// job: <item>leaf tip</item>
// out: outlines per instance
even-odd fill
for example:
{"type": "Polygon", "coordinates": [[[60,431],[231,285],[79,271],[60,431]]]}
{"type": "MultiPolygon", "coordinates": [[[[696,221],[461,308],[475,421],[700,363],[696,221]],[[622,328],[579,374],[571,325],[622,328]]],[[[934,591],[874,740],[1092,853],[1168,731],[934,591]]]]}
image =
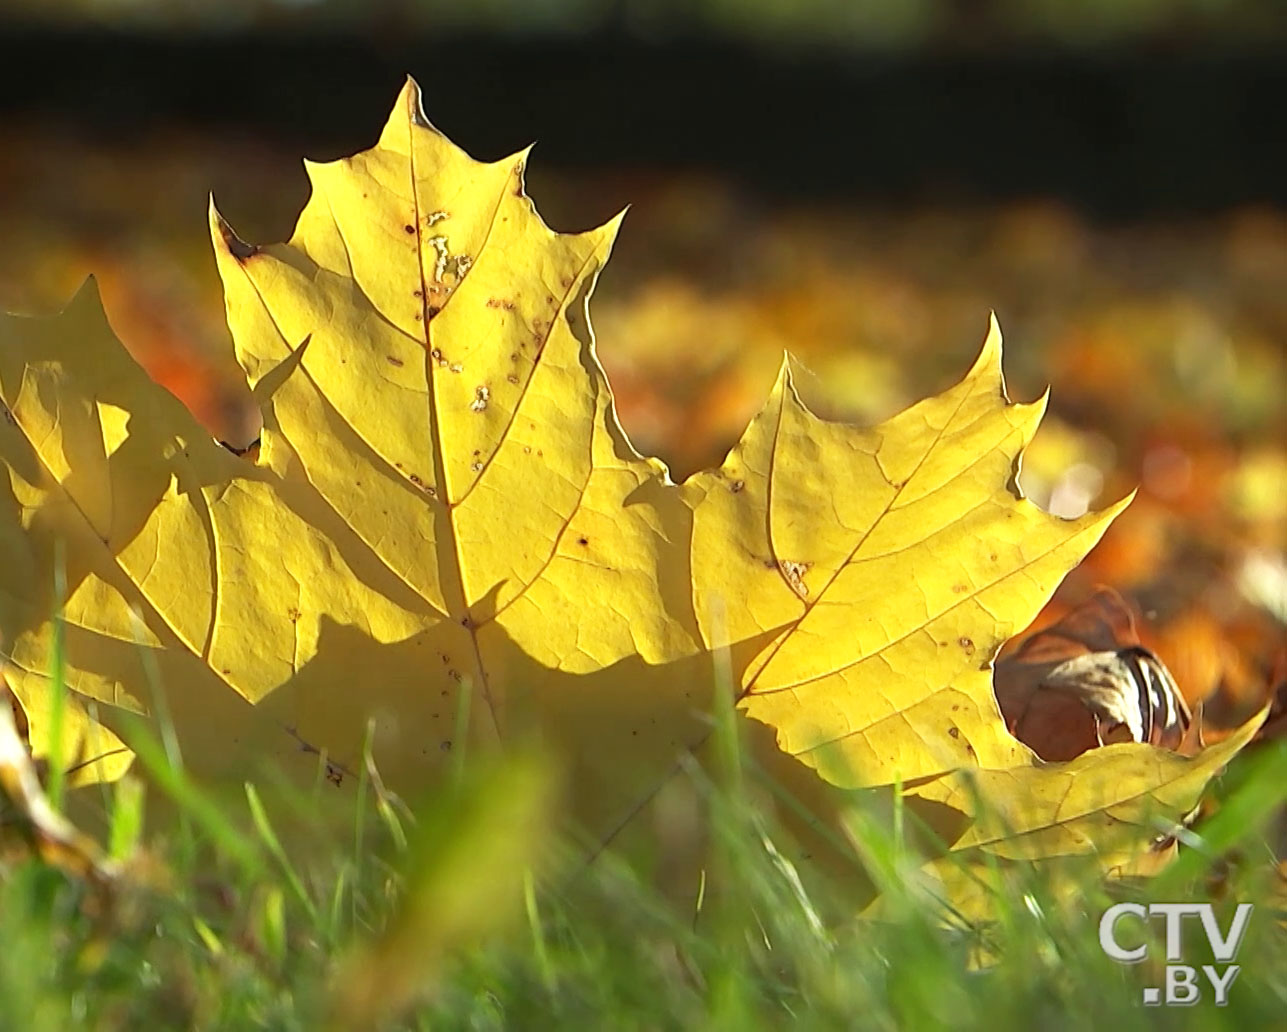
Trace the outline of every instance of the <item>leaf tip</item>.
{"type": "Polygon", "coordinates": [[[979,354],[970,372],[971,376],[995,375],[1001,382],[1001,389],[1004,396],[1005,390],[1002,368],[1003,338],[995,310],[990,310],[989,315],[989,323],[987,332],[979,354]]]}
{"type": "Polygon", "coordinates": [[[496,164],[511,167],[517,180],[516,192],[518,196],[527,199],[531,204],[531,199],[526,190],[526,183],[525,179],[530,155],[536,145],[537,141],[533,141],[518,151],[499,160],[496,164]]]}
{"type": "Polygon", "coordinates": [[[802,409],[808,410],[799,393],[796,382],[797,371],[806,369],[795,356],[788,350],[784,349],[772,393],[775,398],[789,399],[802,409]]]}
{"type": "Polygon", "coordinates": [[[259,253],[260,248],[244,241],[239,237],[217,209],[213,193],[209,200],[209,217],[212,237],[217,252],[221,249],[241,264],[259,253]]]}
{"type": "Polygon", "coordinates": [[[1212,774],[1221,769],[1254,738],[1269,716],[1272,706],[1272,702],[1266,704],[1246,721],[1221,740],[1205,746],[1201,751],[1190,757],[1186,757],[1189,763],[1210,770],[1212,774]]]}
{"type": "Polygon", "coordinates": [[[626,205],[610,218],[602,225],[601,230],[610,242],[615,242],[626,216],[630,209],[630,205],[626,205]]]}
{"type": "Polygon", "coordinates": [[[1039,396],[1031,402],[1025,403],[1016,403],[1015,408],[1028,414],[1031,421],[1031,432],[1025,443],[1025,447],[1030,444],[1037,428],[1043,419],[1048,409],[1052,393],[1052,388],[1048,384],[1039,396]]]}
{"type": "Polygon", "coordinates": [[[94,273],[89,273],[64,304],[56,306],[51,310],[43,308],[33,314],[40,316],[60,316],[80,312],[82,317],[105,323],[105,315],[102,300],[100,281],[94,273]]]}
{"type": "Polygon", "coordinates": [[[1138,488],[1134,488],[1124,496],[1116,501],[1108,504],[1098,511],[1087,513],[1082,519],[1092,521],[1094,527],[1100,528],[1096,531],[1096,539],[1105,532],[1108,527],[1127,508],[1132,504],[1138,492],[1138,488]]]}
{"type": "Polygon", "coordinates": [[[400,110],[404,112],[410,123],[421,128],[437,131],[427,117],[423,104],[423,92],[418,83],[412,75],[408,74],[399,95],[395,111],[400,110]]]}

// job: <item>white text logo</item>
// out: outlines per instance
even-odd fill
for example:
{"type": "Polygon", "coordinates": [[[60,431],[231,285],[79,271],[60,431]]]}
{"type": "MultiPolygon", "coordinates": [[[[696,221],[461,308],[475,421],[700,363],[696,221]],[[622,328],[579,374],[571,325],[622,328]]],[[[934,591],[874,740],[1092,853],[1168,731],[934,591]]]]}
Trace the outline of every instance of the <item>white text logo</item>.
{"type": "Polygon", "coordinates": [[[1102,916],[1099,926],[1099,941],[1106,955],[1121,963],[1139,963],[1147,957],[1147,944],[1123,948],[1116,937],[1119,918],[1130,913],[1141,920],[1160,916],[1165,919],[1165,947],[1166,953],[1165,984],[1163,988],[1149,987],[1144,989],[1143,1002],[1147,1005],[1189,1006],[1198,1003],[1202,996],[1204,984],[1199,978],[1199,971],[1210,985],[1216,1006],[1227,1005],[1229,991],[1240,969],[1234,962],[1254,906],[1248,903],[1238,904],[1227,933],[1220,929],[1212,903],[1206,903],[1120,903],[1109,907],[1102,916]],[[1185,917],[1198,917],[1216,964],[1202,964],[1199,969],[1183,964],[1182,930],[1185,917]]]}

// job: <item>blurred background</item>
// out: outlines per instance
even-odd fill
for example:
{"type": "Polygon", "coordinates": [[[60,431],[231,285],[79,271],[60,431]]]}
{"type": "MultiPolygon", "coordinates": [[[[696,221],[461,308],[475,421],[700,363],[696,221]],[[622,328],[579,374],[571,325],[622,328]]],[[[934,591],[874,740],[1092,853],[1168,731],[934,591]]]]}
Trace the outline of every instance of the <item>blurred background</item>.
{"type": "Polygon", "coordinates": [[[467,0],[0,0],[0,308],[55,311],[91,271],[99,278],[110,320],[129,349],[222,439],[241,445],[256,435],[256,420],[231,353],[204,217],[209,192],[246,240],[285,240],[309,191],[300,158],[328,160],[372,145],[407,72],[419,79],[430,119],[477,158],[495,159],[537,140],[527,187],[554,228],[580,230],[632,206],[593,306],[601,356],[616,390],[623,423],[641,451],[662,456],[677,478],[720,460],[764,397],[785,348],[812,370],[801,391],[822,414],[873,422],[955,381],[972,362],[993,309],[1004,327],[1010,395],[1027,400],[1053,385],[1052,413],[1025,461],[1021,484],[1040,505],[1072,517],[1139,487],[1137,500],[1042,616],[1046,623],[1106,583],[1140,607],[1144,632],[1215,732],[1248,716],[1283,682],[1287,587],[1287,353],[1287,6],[1279,0],[467,0]]]}

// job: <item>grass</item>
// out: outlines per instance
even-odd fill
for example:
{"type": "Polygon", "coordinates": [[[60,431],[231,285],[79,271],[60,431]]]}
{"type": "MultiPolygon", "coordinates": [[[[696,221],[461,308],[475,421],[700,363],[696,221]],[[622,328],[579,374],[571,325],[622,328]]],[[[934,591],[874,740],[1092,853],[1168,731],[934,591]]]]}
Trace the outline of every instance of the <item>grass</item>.
{"type": "Polygon", "coordinates": [[[1222,779],[1220,810],[1191,835],[1179,861],[1148,885],[1111,886],[1086,866],[1073,894],[1063,893],[1038,866],[1009,868],[989,925],[955,927],[921,890],[898,816],[861,820],[861,864],[883,891],[881,918],[835,918],[826,882],[804,885],[783,856],[784,831],[768,826],[751,800],[760,775],[724,750],[735,776],[713,783],[695,768],[685,774],[697,788],[712,839],[703,891],[678,904],[652,888],[643,860],[605,854],[588,868],[569,858],[576,851],[549,827],[553,780],[540,756],[513,755],[498,767],[472,761],[455,773],[455,788],[414,811],[384,790],[370,764],[342,831],[322,815],[319,797],[262,784],[222,798],[193,783],[159,743],[143,744],[139,762],[150,774],[148,791],[169,795],[180,816],[163,833],[141,844],[137,785],[107,796],[102,807],[112,849],[128,873],[104,887],[19,853],[0,860],[0,1029],[62,1029],[689,1028],[1054,1029],[1273,1028],[1287,1010],[1287,932],[1266,838],[1287,778],[1287,744],[1241,758],[1222,779]],[[1228,1005],[1163,1009],[1141,1005],[1142,988],[1162,983],[1158,964],[1119,965],[1098,947],[1098,917],[1113,899],[1221,901],[1222,928],[1238,900],[1256,904],[1228,1005]]]}
{"type": "MultiPolygon", "coordinates": [[[[1184,838],[1180,858],[1149,882],[1106,881],[1090,856],[1054,864],[993,866],[996,891],[984,922],[962,920],[928,891],[900,792],[853,803],[848,877],[796,871],[788,831],[772,824],[761,801],[782,791],[747,759],[735,715],[726,708],[715,720],[712,772],[690,763],[681,771],[709,839],[701,872],[678,892],[657,889],[666,858],[604,852],[587,865],[584,845],[555,830],[559,778],[548,755],[519,751],[487,760],[456,749],[447,783],[424,805],[410,806],[386,790],[368,751],[353,796],[337,795],[322,775],[308,792],[272,780],[215,790],[190,778],[163,712],[159,739],[140,721],[130,733],[139,772],[110,787],[69,791],[54,777],[46,794],[83,824],[100,828],[104,862],[77,863],[78,843],[32,853],[17,809],[0,793],[0,1030],[129,1029],[775,1029],[779,1028],[942,1029],[1270,1029],[1287,1013],[1287,897],[1277,859],[1287,835],[1287,741],[1242,753],[1217,785],[1218,808],[1184,838]],[[1116,901],[1217,902],[1222,930],[1240,901],[1255,905],[1227,1006],[1214,1006],[1208,985],[1198,1005],[1170,1009],[1142,1006],[1143,988],[1164,984],[1162,923],[1121,933],[1150,944],[1150,960],[1132,966],[1115,963],[1099,947],[1099,915],[1116,901]],[[856,914],[851,881],[879,890],[880,909],[856,914]],[[146,832],[145,794],[166,804],[160,830],[146,832]]],[[[1186,936],[1185,964],[1210,962],[1195,923],[1186,936]]],[[[457,718],[468,723],[468,692],[457,718]]]]}

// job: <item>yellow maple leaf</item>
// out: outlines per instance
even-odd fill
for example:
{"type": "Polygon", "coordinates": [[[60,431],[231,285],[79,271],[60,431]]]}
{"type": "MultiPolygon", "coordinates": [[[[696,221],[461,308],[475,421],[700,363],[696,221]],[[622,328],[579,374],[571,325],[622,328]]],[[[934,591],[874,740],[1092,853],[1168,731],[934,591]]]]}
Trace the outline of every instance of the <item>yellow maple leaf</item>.
{"type": "MultiPolygon", "coordinates": [[[[581,819],[602,839],[631,817],[690,751],[707,740],[716,660],[730,664],[739,710],[774,731],[779,751],[842,788],[901,784],[969,818],[957,781],[963,768],[1015,779],[1030,796],[1046,771],[1003,727],[991,691],[991,661],[1002,642],[1027,624],[1126,502],[1070,522],[1046,515],[1019,495],[1014,476],[1045,404],[1013,405],[1005,397],[995,323],[976,365],[959,385],[870,430],[818,420],[797,397],[788,361],[764,408],[722,467],[674,486],[661,462],[637,455],[618,423],[589,328],[588,300],[618,223],[577,235],[548,230],[522,191],[524,154],[479,164],[428,125],[414,83],[407,84],[377,146],[352,158],[307,167],[315,189],[288,244],[262,248],[242,242],[211,207],[212,233],[237,355],[264,416],[263,449],[255,462],[219,447],[175,400],[150,382],[113,338],[90,288],[57,320],[0,320],[0,459],[0,630],[37,753],[47,753],[53,571],[60,541],[66,556],[67,685],[80,779],[114,778],[128,762],[121,711],[149,712],[171,721],[194,769],[239,775],[258,757],[310,771],[322,760],[337,784],[358,764],[369,719],[376,761],[394,786],[430,785],[456,743],[458,714],[467,712],[469,743],[492,746],[535,732],[572,766],[581,819]]],[[[1126,765],[1146,796],[1169,778],[1134,753],[1126,765]]],[[[1088,761],[1080,784],[1122,776],[1121,764],[1088,761]]]]}

